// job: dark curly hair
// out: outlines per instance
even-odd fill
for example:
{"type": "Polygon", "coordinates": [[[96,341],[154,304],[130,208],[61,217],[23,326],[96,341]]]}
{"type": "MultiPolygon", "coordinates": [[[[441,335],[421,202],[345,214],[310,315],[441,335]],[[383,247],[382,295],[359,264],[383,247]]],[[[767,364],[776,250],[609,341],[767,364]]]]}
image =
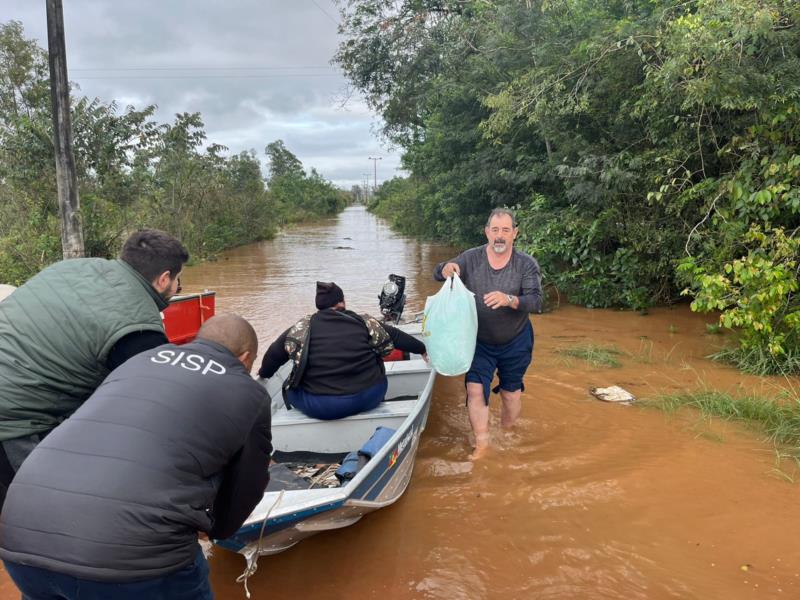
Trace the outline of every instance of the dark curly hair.
{"type": "Polygon", "coordinates": [[[165,232],[154,229],[142,229],[131,235],[123,246],[120,258],[143,276],[149,283],[160,276],[163,272],[168,271],[173,279],[180,273],[184,263],[188,261],[189,254],[185,247],[176,238],[165,232]]]}

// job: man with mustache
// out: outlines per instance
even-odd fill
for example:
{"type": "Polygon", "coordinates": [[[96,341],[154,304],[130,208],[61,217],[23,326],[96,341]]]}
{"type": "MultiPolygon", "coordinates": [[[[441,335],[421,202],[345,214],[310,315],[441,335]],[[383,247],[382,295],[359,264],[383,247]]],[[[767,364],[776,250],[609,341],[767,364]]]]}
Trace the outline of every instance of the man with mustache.
{"type": "Polygon", "coordinates": [[[506,429],[513,427],[521,411],[521,394],[524,389],[523,377],[532,359],[533,345],[533,330],[528,314],[541,311],[542,299],[540,270],[537,261],[530,256],[513,248],[518,230],[513,212],[504,207],[492,210],[485,227],[487,244],[467,250],[452,260],[438,264],[434,272],[434,279],[443,281],[455,274],[459,275],[467,288],[475,294],[478,319],[477,344],[472,364],[465,377],[469,418],[475,438],[475,449],[470,458],[479,459],[489,447],[489,399],[491,391],[499,392],[502,400],[501,426],[506,429]],[[496,371],[499,378],[499,384],[493,391],[490,386],[496,371]]]}

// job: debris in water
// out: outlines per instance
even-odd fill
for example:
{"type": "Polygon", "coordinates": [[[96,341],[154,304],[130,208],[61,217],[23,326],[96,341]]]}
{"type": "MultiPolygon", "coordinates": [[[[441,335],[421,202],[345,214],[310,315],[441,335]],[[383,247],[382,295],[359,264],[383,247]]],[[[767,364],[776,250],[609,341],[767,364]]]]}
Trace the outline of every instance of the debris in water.
{"type": "Polygon", "coordinates": [[[339,250],[353,250],[354,248],[350,246],[335,246],[334,249],[339,250]]]}
{"type": "Polygon", "coordinates": [[[633,403],[636,399],[631,393],[618,386],[613,386],[605,388],[591,388],[590,393],[600,400],[608,402],[627,404],[633,403]]]}
{"type": "Polygon", "coordinates": [[[470,461],[459,462],[439,459],[433,459],[428,466],[430,474],[435,477],[441,477],[465,475],[470,473],[474,467],[474,463],[470,461]]]}

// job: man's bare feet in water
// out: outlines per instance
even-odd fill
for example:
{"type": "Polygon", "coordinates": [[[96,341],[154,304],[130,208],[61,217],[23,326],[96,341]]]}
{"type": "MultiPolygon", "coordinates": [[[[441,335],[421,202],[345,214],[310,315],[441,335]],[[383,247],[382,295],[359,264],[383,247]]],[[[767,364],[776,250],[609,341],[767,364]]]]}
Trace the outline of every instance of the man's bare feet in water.
{"type": "Polygon", "coordinates": [[[476,436],[475,445],[472,453],[468,456],[469,460],[473,461],[481,459],[488,452],[490,445],[490,439],[489,434],[483,434],[476,436]]]}
{"type": "Polygon", "coordinates": [[[472,453],[468,456],[468,460],[473,461],[473,462],[481,459],[485,456],[489,449],[489,446],[484,446],[482,447],[475,447],[472,453]]]}

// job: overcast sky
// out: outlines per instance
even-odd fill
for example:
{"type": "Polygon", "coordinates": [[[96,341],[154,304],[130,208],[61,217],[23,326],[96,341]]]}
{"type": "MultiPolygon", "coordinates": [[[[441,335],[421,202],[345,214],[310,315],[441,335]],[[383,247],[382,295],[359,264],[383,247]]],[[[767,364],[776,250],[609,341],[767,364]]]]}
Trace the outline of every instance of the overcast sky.
{"type": "MultiPolygon", "coordinates": [[[[226,145],[231,153],[254,149],[265,165],[264,146],[280,138],[308,169],[314,167],[326,178],[343,187],[362,182],[365,174],[373,175],[373,157],[383,157],[377,164],[378,183],[399,174],[399,152],[390,150],[375,132],[380,124],[358,95],[349,96],[346,78],[329,63],[338,46],[338,12],[332,0],[148,0],[126,1],[104,0],[63,0],[69,79],[80,86],[80,94],[139,108],[156,103],[156,120],[171,123],[178,112],[201,112],[209,142],[226,145]]],[[[21,21],[27,37],[35,39],[47,49],[45,0],[3,0],[0,4],[0,22],[21,21]]]]}

